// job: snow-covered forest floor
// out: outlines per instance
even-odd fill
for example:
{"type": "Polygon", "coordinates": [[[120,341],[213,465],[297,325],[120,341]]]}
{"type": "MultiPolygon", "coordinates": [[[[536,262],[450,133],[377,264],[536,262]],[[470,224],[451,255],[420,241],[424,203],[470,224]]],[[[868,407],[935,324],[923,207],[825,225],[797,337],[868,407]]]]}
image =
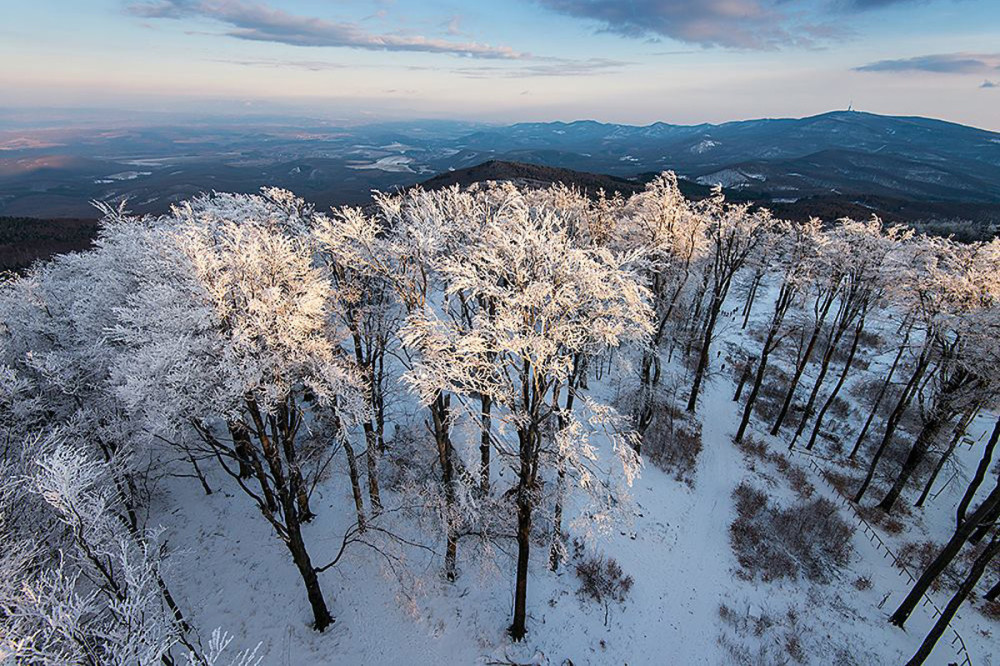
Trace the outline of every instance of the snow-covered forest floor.
{"type": "Polygon", "coordinates": [[[154,220],[107,208],[102,236],[92,251],[56,258],[0,285],[0,533],[10,545],[0,550],[0,665],[318,666],[324,664],[494,664],[514,666],[605,664],[947,664],[992,666],[1000,605],[1000,469],[993,453],[1000,438],[1000,242],[963,244],[869,221],[791,223],[716,195],[694,203],[683,198],[676,177],[666,172],[630,199],[592,199],[566,188],[533,189],[505,183],[376,197],[373,207],[319,213],[287,191],[266,189],[259,196],[205,194],[154,220]]]}
{"type": "MultiPolygon", "coordinates": [[[[834,490],[808,463],[811,457],[823,468],[843,469],[824,452],[791,454],[791,462],[805,470],[818,493],[835,500],[843,517],[856,526],[850,563],[827,583],[805,581],[743,581],[728,538],[735,515],[732,492],[742,480],[765,489],[778,503],[793,504],[797,494],[773,465],[745,455],[731,441],[740,417],[729,372],[714,371],[696,415],[703,424],[703,446],[691,486],[647,462],[632,489],[626,522],[588,542],[588,547],[615,559],[636,582],[624,606],[611,603],[606,624],[604,607],[578,595],[579,583],[569,564],[553,574],[546,566],[547,549],[537,548],[529,589],[531,631],[524,643],[512,643],[506,631],[511,608],[512,553],[497,552],[485,563],[477,549],[459,548],[460,578],[452,584],[442,578],[439,553],[404,547],[406,572],[401,574],[367,547],[354,545],[342,562],[322,577],[338,622],[321,635],[311,630],[297,575],[284,550],[227,478],[217,475],[210,482],[218,491],[207,497],[194,479],[168,479],[164,495],[152,506],[157,520],[169,528],[171,546],[183,552],[173,557],[173,579],[200,627],[226,627],[242,646],[260,640],[265,664],[649,664],[899,664],[911,655],[932,623],[930,608],[921,607],[903,632],[887,624],[888,615],[909,589],[909,582],[872,541],[834,490]],[[726,620],[719,615],[723,605],[733,612],[726,620]],[[871,581],[868,589],[858,589],[858,580],[871,581]]],[[[351,517],[335,509],[351,501],[346,472],[337,472],[316,490],[317,519],[305,530],[319,560],[336,554],[351,517]]],[[[955,479],[900,534],[878,533],[894,552],[915,540],[945,541],[953,528],[952,510],[965,486],[955,479]]],[[[964,638],[973,664],[994,665],[997,623],[966,607],[952,624],[964,638]]],[[[974,468],[995,417],[981,413],[966,433],[977,447],[961,446],[956,453],[958,474],[974,468]]],[[[618,375],[590,385],[591,392],[613,400],[620,387],[634,381],[633,367],[616,367],[618,375]]],[[[718,347],[751,346],[732,308],[718,347]]],[[[929,664],[960,663],[964,657],[950,634],[937,645],[929,664]]],[[[763,426],[754,433],[774,452],[787,453],[787,436],[770,437],[763,426]]],[[[765,326],[770,303],[761,297],[751,321],[765,326]]],[[[388,528],[404,532],[413,528],[400,516],[388,528]]],[[[390,510],[394,505],[391,493],[382,499],[390,510]]],[[[946,599],[932,593],[942,607],[946,599]]]]}

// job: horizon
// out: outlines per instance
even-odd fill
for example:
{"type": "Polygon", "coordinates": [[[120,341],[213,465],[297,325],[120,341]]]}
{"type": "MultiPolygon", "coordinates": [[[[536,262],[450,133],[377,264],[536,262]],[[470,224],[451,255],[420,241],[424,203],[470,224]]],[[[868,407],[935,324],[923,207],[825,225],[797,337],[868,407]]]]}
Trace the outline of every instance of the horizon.
{"type": "MultiPolygon", "coordinates": [[[[617,122],[596,117],[559,117],[547,119],[528,119],[511,122],[484,120],[459,117],[411,117],[349,120],[341,118],[325,118],[319,115],[267,112],[242,114],[179,112],[159,112],[165,119],[143,122],[138,116],[130,127],[139,128],[188,126],[215,127],[224,124],[254,126],[274,125],[284,127],[303,121],[328,125],[332,128],[356,128],[382,125],[440,123],[470,126],[470,131],[475,127],[507,127],[517,125],[573,124],[590,123],[640,128],[661,125],[678,127],[719,126],[742,123],[785,120],[798,121],[829,115],[851,113],[897,119],[918,119],[945,123],[998,134],[1000,130],[933,116],[879,113],[857,108],[839,108],[798,116],[776,116],[740,117],[711,122],[674,122],[668,119],[659,119],[644,123],[617,122]]],[[[57,120],[32,120],[33,126],[21,125],[10,121],[10,109],[0,108],[0,132],[5,131],[107,130],[113,121],[107,118],[108,114],[138,115],[147,112],[134,108],[75,108],[55,109],[48,107],[24,107],[20,112],[51,112],[57,120]],[[73,114],[99,113],[105,121],[74,120],[73,114]]]]}
{"type": "Polygon", "coordinates": [[[581,118],[628,125],[721,123],[764,118],[802,118],[852,106],[879,115],[927,117],[1000,132],[1000,4],[986,0],[810,0],[792,7],[779,0],[635,0],[625,5],[604,0],[518,0],[501,8],[490,4],[405,0],[344,0],[333,5],[315,0],[96,0],[85,4],[59,0],[41,3],[13,0],[0,45],[0,58],[17,65],[0,72],[5,115],[41,110],[56,114],[82,108],[126,116],[207,114],[251,118],[260,115],[315,118],[346,124],[441,119],[498,124],[581,118]]]}

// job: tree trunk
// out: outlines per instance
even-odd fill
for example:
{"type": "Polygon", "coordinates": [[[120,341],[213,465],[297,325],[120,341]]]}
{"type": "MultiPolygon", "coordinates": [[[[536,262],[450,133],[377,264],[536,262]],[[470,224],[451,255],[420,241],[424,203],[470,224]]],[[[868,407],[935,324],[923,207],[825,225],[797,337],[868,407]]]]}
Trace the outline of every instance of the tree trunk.
{"type": "Polygon", "coordinates": [[[347,459],[350,479],[356,512],[359,531],[364,532],[367,526],[360,480],[357,465],[355,453],[349,441],[345,437],[344,444],[344,448],[347,459]]]}
{"type": "Polygon", "coordinates": [[[550,571],[557,571],[562,560],[565,549],[564,545],[565,539],[562,528],[563,508],[563,502],[566,486],[566,468],[565,461],[561,456],[558,466],[557,478],[556,503],[554,509],[552,542],[550,548],[549,559],[550,571]]]}
{"type": "Polygon", "coordinates": [[[986,521],[988,515],[994,507],[1000,506],[1000,478],[991,493],[969,518],[958,527],[949,541],[925,570],[916,582],[907,596],[890,618],[890,623],[903,628],[905,622],[932,584],[940,574],[952,561],[972,534],[975,528],[986,521]]]}
{"type": "MultiPolygon", "coordinates": [[[[930,448],[938,438],[940,432],[961,409],[956,409],[956,396],[960,396],[969,388],[970,382],[974,383],[978,381],[964,369],[959,369],[947,375],[942,386],[935,396],[934,401],[919,435],[911,448],[897,477],[890,490],[878,506],[885,511],[890,511],[910,478],[925,457],[930,448]]],[[[942,366],[943,360],[938,366],[939,372],[942,366]]]]}
{"type": "Polygon", "coordinates": [[[371,422],[366,418],[362,423],[366,444],[365,454],[369,496],[373,516],[377,516],[382,510],[378,477],[378,460],[379,450],[377,437],[371,422]]]}
{"type": "MultiPolygon", "coordinates": [[[[184,449],[192,465],[196,475],[206,495],[212,495],[213,491],[200,468],[196,459],[188,447],[184,446],[184,449]]],[[[248,478],[244,474],[244,465],[242,456],[239,461],[240,469],[239,473],[241,478],[248,478]]]]}
{"type": "Polygon", "coordinates": [[[994,585],[984,596],[985,599],[990,602],[996,601],[1000,595],[1000,579],[994,585]]]}
{"type": "Polygon", "coordinates": [[[457,578],[457,561],[456,496],[454,481],[454,462],[449,429],[450,407],[450,397],[440,392],[431,405],[434,432],[438,451],[439,460],[442,470],[442,483],[444,488],[445,498],[446,549],[445,560],[445,576],[450,582],[457,578]]]}
{"type": "Polygon", "coordinates": [[[971,409],[965,414],[956,427],[948,446],[938,460],[922,491],[920,496],[914,506],[919,507],[923,506],[930,493],[936,480],[947,461],[949,459],[977,413],[978,408],[971,409]]]}
{"type": "Polygon", "coordinates": [[[517,502],[518,516],[517,541],[518,549],[515,594],[515,603],[513,621],[509,631],[513,641],[521,641],[526,633],[526,601],[528,566],[530,551],[531,514],[530,500],[519,497],[517,502]]]}
{"type": "Polygon", "coordinates": [[[968,574],[958,589],[949,601],[942,613],[921,645],[906,666],[921,666],[930,654],[940,637],[944,634],[959,608],[975,587],[990,562],[1000,550],[1000,536],[995,535],[987,547],[974,562],[968,574]]]}
{"type": "Polygon", "coordinates": [[[765,373],[769,354],[768,343],[766,342],[760,358],[752,387],[745,404],[740,424],[734,439],[735,443],[740,443],[743,439],[751,417],[752,411],[759,393],[765,373]]]}
{"type": "Polygon", "coordinates": [[[850,322],[848,306],[844,305],[841,310],[833,325],[833,330],[827,340],[827,345],[821,360],[819,372],[815,380],[793,437],[790,444],[789,449],[793,449],[798,439],[802,434],[811,417],[815,403],[837,348],[850,322]]]}
{"type": "Polygon", "coordinates": [[[980,523],[969,537],[970,543],[976,544],[984,538],[988,532],[990,528],[1000,520],[1000,502],[997,502],[984,516],[980,523]]]}
{"type": "Polygon", "coordinates": [[[925,424],[910,450],[892,486],[882,501],[878,504],[878,508],[887,512],[891,511],[913,473],[923,460],[930,448],[937,439],[942,429],[946,426],[947,422],[943,416],[937,414],[925,424]]]}
{"type": "Polygon", "coordinates": [[[321,632],[334,621],[326,605],[316,572],[311,562],[302,537],[296,509],[287,502],[286,507],[286,525],[288,536],[287,545],[303,580],[314,617],[314,628],[321,632]]]}
{"type": "Polygon", "coordinates": [[[743,313],[742,331],[746,329],[759,286],[764,275],[760,272],[756,272],[754,276],[751,284],[747,299],[744,306],[743,313]]]}
{"type": "Polygon", "coordinates": [[[873,457],[864,480],[853,500],[856,503],[860,502],[873,479],[877,466],[892,440],[895,430],[905,411],[927,366],[928,360],[926,347],[918,359],[914,371],[887,422],[886,429],[881,442],[873,457]]]}
{"type": "Polygon", "coordinates": [[[245,425],[239,422],[227,421],[227,424],[237,457],[239,468],[239,478],[246,479],[253,475],[253,471],[251,466],[252,452],[252,445],[249,438],[249,434],[245,425]]]}
{"type": "Polygon", "coordinates": [[[819,303],[815,325],[802,357],[797,365],[776,420],[770,431],[772,436],[777,435],[787,415],[800,379],[809,361],[830,308],[834,300],[833,293],[829,293],[819,303]]]}
{"type": "Polygon", "coordinates": [[[837,382],[818,413],[808,442],[805,448],[812,451],[822,426],[826,414],[833,405],[849,374],[864,328],[865,321],[863,315],[856,328],[848,355],[837,382]]]}
{"type": "Polygon", "coordinates": [[[745,361],[741,373],[736,392],[733,397],[733,402],[738,402],[740,399],[746,383],[749,379],[754,370],[756,359],[749,357],[745,361]]]}
{"type": "Polygon", "coordinates": [[[516,570],[514,616],[509,632],[514,641],[521,641],[526,633],[526,601],[533,503],[531,473],[533,462],[534,435],[530,427],[519,432],[519,456],[520,460],[519,479],[516,495],[517,515],[517,542],[518,550],[516,570]]]}
{"type": "Polygon", "coordinates": [[[716,289],[713,296],[705,329],[691,393],[687,405],[687,411],[693,413],[696,408],[698,395],[709,360],[711,341],[720,311],[724,301],[725,295],[720,289],[716,289]]]}
{"type": "Polygon", "coordinates": [[[964,495],[957,508],[957,524],[961,524],[965,519],[966,513],[987,472],[992,462],[994,450],[1000,437],[1000,418],[998,418],[984,451],[975,473],[964,495]]]}
{"type": "MultiPolygon", "coordinates": [[[[565,551],[565,536],[562,529],[563,505],[566,487],[566,464],[565,457],[560,453],[556,453],[559,457],[558,463],[557,478],[556,500],[554,510],[552,543],[550,549],[550,567],[551,571],[557,571],[565,551]]],[[[560,432],[564,430],[568,424],[568,418],[574,407],[576,388],[579,380],[583,356],[579,354],[575,356],[573,370],[567,383],[567,395],[564,413],[558,413],[557,426],[560,432]]],[[[558,409],[558,387],[553,389],[553,403],[558,409]]]]}
{"type": "Polygon", "coordinates": [[[314,616],[314,628],[321,632],[334,621],[326,606],[315,570],[308,555],[302,534],[299,504],[299,485],[302,480],[295,467],[293,430],[285,427],[276,428],[277,419],[271,415],[266,418],[272,425],[272,436],[285,437],[280,443],[268,436],[264,420],[255,402],[249,400],[248,405],[265,458],[268,463],[273,481],[274,493],[281,507],[284,521],[284,530],[277,530],[290,551],[303,580],[314,616]]]}
{"type": "Polygon", "coordinates": [[[489,494],[490,490],[491,456],[491,418],[492,402],[489,396],[484,395],[480,397],[481,407],[481,427],[480,450],[480,490],[484,496],[489,494]]]}
{"type": "Polygon", "coordinates": [[[867,433],[881,404],[881,402],[891,382],[902,356],[906,350],[912,326],[906,329],[906,333],[892,364],[886,378],[882,384],[864,425],[857,438],[848,459],[853,460],[863,443],[867,433]]]}
{"type": "Polygon", "coordinates": [[[652,373],[654,354],[658,352],[651,347],[643,350],[643,354],[640,365],[640,383],[634,420],[636,432],[641,436],[652,422],[653,413],[652,384],[653,386],[652,373]]]}

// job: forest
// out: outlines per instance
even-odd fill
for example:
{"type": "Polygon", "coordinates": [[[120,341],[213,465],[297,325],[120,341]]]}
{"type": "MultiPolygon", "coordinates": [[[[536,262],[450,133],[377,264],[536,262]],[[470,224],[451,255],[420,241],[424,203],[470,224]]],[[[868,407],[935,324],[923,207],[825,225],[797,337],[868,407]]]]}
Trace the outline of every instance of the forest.
{"type": "Polygon", "coordinates": [[[139,216],[106,204],[93,248],[40,261],[0,284],[0,664],[227,665],[353,663],[719,663],[752,664],[989,663],[1000,616],[1000,419],[1000,240],[962,242],[868,219],[788,221],[720,193],[691,202],[668,171],[631,196],[590,196],[560,185],[541,188],[498,182],[376,195],[371,206],[317,210],[286,190],[198,195],[161,216],[139,216]]]}

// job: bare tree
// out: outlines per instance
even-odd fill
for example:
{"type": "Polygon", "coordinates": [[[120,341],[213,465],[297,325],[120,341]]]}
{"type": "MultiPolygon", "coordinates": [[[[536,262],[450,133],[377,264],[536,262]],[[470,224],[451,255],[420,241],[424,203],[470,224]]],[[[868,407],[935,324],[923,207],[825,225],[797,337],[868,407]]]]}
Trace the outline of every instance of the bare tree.
{"type": "Polygon", "coordinates": [[[775,222],[767,210],[750,211],[749,205],[726,204],[719,192],[713,197],[700,203],[699,210],[709,218],[708,230],[709,260],[707,285],[709,302],[702,328],[699,355],[687,407],[688,412],[695,412],[699,391],[709,364],[711,346],[718,318],[735,276],[744,266],[748,259],[765,239],[775,222]]]}

